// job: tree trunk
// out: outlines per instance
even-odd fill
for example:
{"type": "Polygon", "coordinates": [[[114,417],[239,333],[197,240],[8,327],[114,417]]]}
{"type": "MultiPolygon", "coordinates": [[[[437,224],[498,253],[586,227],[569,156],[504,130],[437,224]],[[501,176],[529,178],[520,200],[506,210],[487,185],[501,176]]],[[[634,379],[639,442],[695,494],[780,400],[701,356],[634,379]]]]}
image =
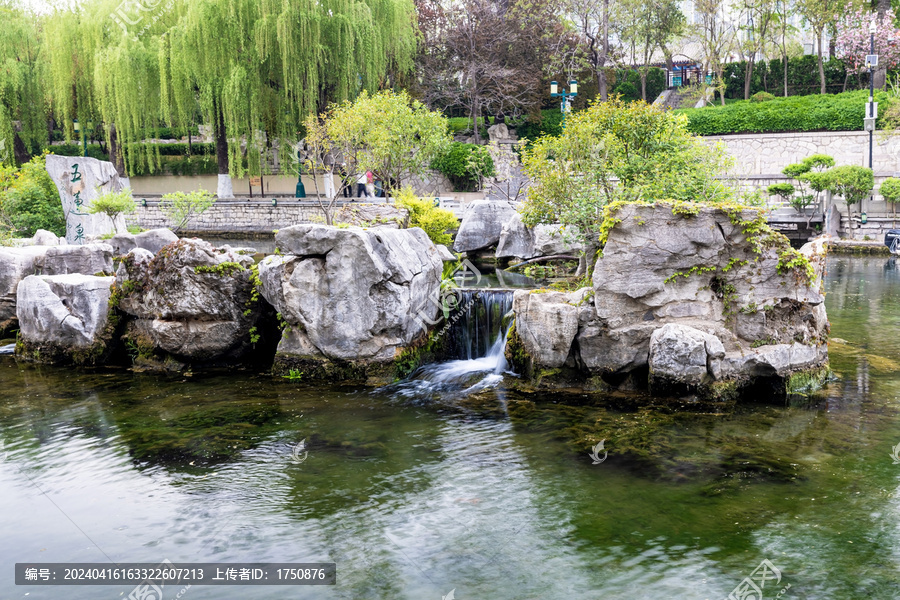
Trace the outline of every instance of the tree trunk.
{"type": "Polygon", "coordinates": [[[725,91],[724,76],[724,67],[720,67],[716,69],[716,73],[718,80],[719,85],[718,89],[720,97],[721,106],[725,106],[726,103],[724,95],[725,91]]]}
{"type": "Polygon", "coordinates": [[[754,57],[750,56],[746,62],[744,94],[744,100],[749,100],[750,96],[752,75],[754,62],[754,57]]]}
{"type": "Polygon", "coordinates": [[[820,94],[826,94],[827,92],[823,61],[822,32],[820,29],[817,33],[818,39],[818,66],[820,81],[820,94]]]}
{"type": "Polygon", "coordinates": [[[218,169],[218,177],[217,196],[227,198],[234,197],[233,190],[233,185],[229,173],[229,164],[227,135],[223,115],[220,108],[217,105],[216,109],[214,129],[215,135],[216,152],[218,169]]]}
{"type": "Polygon", "coordinates": [[[472,112],[473,128],[475,144],[479,144],[480,142],[479,118],[478,109],[477,97],[473,98],[472,112]]]}
{"type": "MultiPolygon", "coordinates": [[[[609,0],[603,0],[602,35],[601,46],[602,52],[599,63],[600,68],[605,68],[606,63],[609,52],[609,0]]],[[[608,101],[608,88],[605,70],[600,74],[599,89],[602,101],[608,101]]]]}
{"type": "Polygon", "coordinates": [[[641,86],[642,100],[647,103],[647,85],[646,87],[647,79],[647,74],[646,70],[642,70],[640,75],[641,79],[641,86]]]}
{"type": "Polygon", "coordinates": [[[783,80],[784,88],[784,97],[788,97],[789,92],[788,91],[788,70],[789,60],[786,54],[783,57],[783,66],[784,82],[783,80]]]}
{"type": "MultiPolygon", "coordinates": [[[[27,162],[32,158],[28,150],[18,132],[14,132],[13,149],[13,163],[23,164],[27,162]]],[[[7,156],[0,156],[0,162],[6,160],[7,156]]]]}
{"type": "Polygon", "coordinates": [[[580,277],[584,278],[589,277],[592,275],[594,264],[599,247],[596,243],[588,241],[585,245],[584,250],[579,259],[579,264],[574,277],[580,277]]]}
{"type": "Polygon", "coordinates": [[[125,170],[123,153],[119,145],[116,127],[114,123],[110,125],[109,142],[109,160],[114,166],[117,172],[120,177],[127,177],[125,170]]]}

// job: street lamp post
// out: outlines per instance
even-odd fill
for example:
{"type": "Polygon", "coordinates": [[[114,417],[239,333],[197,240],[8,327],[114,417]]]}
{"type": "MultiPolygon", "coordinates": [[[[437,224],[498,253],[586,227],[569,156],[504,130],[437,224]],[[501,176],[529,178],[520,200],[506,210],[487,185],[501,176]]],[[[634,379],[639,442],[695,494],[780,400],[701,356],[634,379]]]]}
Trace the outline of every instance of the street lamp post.
{"type": "Polygon", "coordinates": [[[568,92],[564,87],[561,89],[557,81],[551,81],[551,97],[561,97],[562,99],[560,106],[561,111],[563,115],[563,128],[564,126],[566,116],[571,110],[571,99],[577,96],[578,92],[578,84],[576,80],[573,79],[569,81],[569,88],[568,92]]]}
{"type": "MultiPolygon", "coordinates": [[[[874,18],[870,24],[869,30],[870,36],[870,55],[866,56],[865,64],[867,68],[870,81],[870,92],[869,101],[866,108],[866,112],[864,120],[864,129],[869,132],[869,167],[872,171],[874,177],[873,152],[873,138],[876,125],[877,115],[877,103],[874,102],[874,76],[873,69],[878,66],[878,55],[875,54],[875,40],[876,24],[874,18]]],[[[866,211],[862,211],[861,218],[862,222],[865,222],[866,211]]],[[[870,194],[869,201],[872,202],[873,194],[870,194]]]]}

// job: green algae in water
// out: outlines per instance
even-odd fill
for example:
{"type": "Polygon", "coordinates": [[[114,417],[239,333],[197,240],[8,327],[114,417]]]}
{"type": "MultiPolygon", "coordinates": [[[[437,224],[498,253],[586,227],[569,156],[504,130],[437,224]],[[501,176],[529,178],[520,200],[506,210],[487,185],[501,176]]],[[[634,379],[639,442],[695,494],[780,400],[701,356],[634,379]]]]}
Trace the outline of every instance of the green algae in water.
{"type": "MultiPolygon", "coordinates": [[[[888,361],[900,361],[900,278],[881,259],[831,259],[826,302],[833,333],[850,350],[832,353],[832,368],[841,376],[816,393],[792,405],[705,403],[622,394],[586,395],[484,391],[467,398],[420,401],[369,389],[304,385],[246,373],[175,378],[18,365],[11,359],[0,361],[0,440],[9,457],[0,463],[5,492],[0,498],[3,560],[73,560],[91,555],[90,544],[33,486],[26,473],[108,552],[131,561],[304,558],[337,561],[341,575],[330,596],[356,598],[438,598],[455,588],[459,598],[723,598],[766,557],[776,565],[791,588],[784,598],[896,598],[900,583],[900,468],[888,455],[900,439],[900,384],[888,361]],[[589,448],[603,438],[609,455],[601,465],[591,465],[589,448]],[[300,465],[290,460],[291,448],[305,438],[310,457],[300,465]]],[[[246,589],[222,587],[191,589],[198,598],[246,598],[246,589]]],[[[65,592],[76,600],[96,598],[95,589],[74,587],[65,592]]],[[[254,588],[254,598],[283,598],[281,589],[254,588]]],[[[7,580],[0,582],[0,597],[20,595],[7,580]]],[[[297,589],[297,598],[323,598],[321,590],[297,589]]]]}

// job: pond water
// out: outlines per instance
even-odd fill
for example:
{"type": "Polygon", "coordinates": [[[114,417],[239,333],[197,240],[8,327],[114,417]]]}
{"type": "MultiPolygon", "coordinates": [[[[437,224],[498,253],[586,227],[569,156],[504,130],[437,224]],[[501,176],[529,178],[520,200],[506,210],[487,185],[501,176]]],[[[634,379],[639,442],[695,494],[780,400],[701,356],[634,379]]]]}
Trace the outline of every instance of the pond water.
{"type": "MultiPolygon", "coordinates": [[[[0,598],[127,598],[133,586],[15,587],[11,575],[14,562],[336,562],[338,584],[330,587],[191,587],[182,599],[257,598],[440,599],[453,591],[457,599],[723,599],[766,559],[780,572],[764,582],[764,598],[824,599],[900,598],[900,466],[889,456],[900,441],[900,328],[900,270],[892,258],[829,258],[827,306],[832,325],[831,361],[837,377],[821,394],[789,406],[746,404],[726,413],[674,411],[669,403],[622,394],[601,397],[522,395],[496,386],[466,394],[400,384],[379,390],[313,386],[246,372],[169,378],[118,371],[88,371],[20,365],[11,357],[0,357],[0,563],[0,598]],[[604,438],[608,459],[595,465],[584,448],[604,438]],[[306,460],[292,461],[292,448],[306,441],[306,460]]],[[[166,587],[167,600],[179,591],[166,587]]]]}

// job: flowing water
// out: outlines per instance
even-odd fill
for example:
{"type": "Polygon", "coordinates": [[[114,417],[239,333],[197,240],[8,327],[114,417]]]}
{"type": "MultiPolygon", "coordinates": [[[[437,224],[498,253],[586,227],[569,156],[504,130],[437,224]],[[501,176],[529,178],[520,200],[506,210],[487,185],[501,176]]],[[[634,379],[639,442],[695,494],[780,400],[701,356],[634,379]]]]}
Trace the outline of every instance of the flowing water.
{"type": "Polygon", "coordinates": [[[465,397],[474,392],[494,388],[500,385],[505,376],[515,376],[508,368],[504,353],[508,333],[510,329],[513,291],[456,289],[452,293],[452,302],[445,298],[444,305],[457,308],[449,317],[451,321],[445,345],[448,361],[426,365],[420,368],[405,381],[391,388],[378,391],[382,394],[395,388],[397,394],[407,398],[426,399],[465,397]]]}
{"type": "MultiPolygon", "coordinates": [[[[412,382],[385,388],[322,387],[239,372],[168,378],[117,371],[84,371],[17,364],[12,357],[0,357],[0,563],[0,599],[126,599],[133,587],[15,587],[11,576],[14,562],[337,562],[338,584],[331,587],[193,587],[180,596],[185,599],[308,598],[439,600],[453,591],[456,599],[724,599],[767,558],[781,578],[766,581],[763,598],[810,599],[900,598],[900,464],[890,456],[900,441],[900,271],[894,259],[830,257],[826,305],[832,325],[831,360],[838,378],[820,394],[789,406],[750,402],[728,413],[675,410],[673,404],[625,393],[598,397],[514,393],[497,380],[471,391],[471,386],[503,371],[499,353],[476,368],[470,361],[430,367],[431,381],[446,385],[445,393],[411,392],[412,382]],[[595,465],[586,450],[604,438],[607,458],[595,465]],[[292,461],[292,448],[306,439],[307,459],[292,461]],[[472,371],[453,386],[448,372],[471,367],[472,371]]],[[[166,588],[166,600],[179,591],[166,588]]]]}

